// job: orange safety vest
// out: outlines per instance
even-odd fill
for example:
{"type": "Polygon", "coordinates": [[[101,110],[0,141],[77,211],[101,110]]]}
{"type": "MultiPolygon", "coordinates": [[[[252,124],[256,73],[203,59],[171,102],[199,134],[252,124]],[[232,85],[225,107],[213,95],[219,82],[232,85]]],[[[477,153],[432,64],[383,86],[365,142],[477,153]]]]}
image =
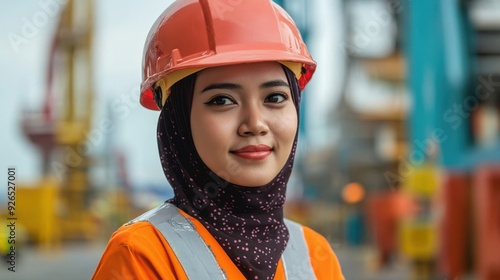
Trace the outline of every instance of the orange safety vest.
{"type": "MultiPolygon", "coordinates": [[[[245,279],[241,273],[210,233],[202,226],[200,222],[170,204],[166,203],[150,211],[131,221],[114,233],[97,267],[92,279],[231,279],[245,279]]],[[[290,241],[278,265],[275,279],[291,280],[296,279],[345,279],[342,275],[338,261],[330,246],[322,236],[308,228],[299,225],[291,221],[285,220],[290,233],[290,241]],[[304,258],[307,251],[309,257],[304,258]]]]}

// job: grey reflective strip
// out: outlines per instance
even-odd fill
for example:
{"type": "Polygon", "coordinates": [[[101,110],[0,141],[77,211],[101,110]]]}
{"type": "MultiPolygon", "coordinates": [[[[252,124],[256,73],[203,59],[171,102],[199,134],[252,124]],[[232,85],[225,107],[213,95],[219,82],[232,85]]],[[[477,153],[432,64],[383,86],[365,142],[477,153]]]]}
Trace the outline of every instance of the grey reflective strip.
{"type": "Polygon", "coordinates": [[[162,234],[171,247],[183,268],[188,278],[195,280],[201,279],[220,280],[224,280],[228,278],[218,264],[213,253],[201,237],[189,220],[180,214],[178,209],[175,206],[165,202],[164,204],[149,211],[128,223],[129,224],[141,221],[148,221],[158,229],[162,234]]]}
{"type": "Polygon", "coordinates": [[[285,223],[290,233],[290,238],[283,254],[282,260],[285,269],[286,279],[289,280],[301,280],[303,279],[312,280],[316,279],[310,260],[308,249],[305,239],[302,227],[301,225],[295,222],[285,219],[285,223]]]}

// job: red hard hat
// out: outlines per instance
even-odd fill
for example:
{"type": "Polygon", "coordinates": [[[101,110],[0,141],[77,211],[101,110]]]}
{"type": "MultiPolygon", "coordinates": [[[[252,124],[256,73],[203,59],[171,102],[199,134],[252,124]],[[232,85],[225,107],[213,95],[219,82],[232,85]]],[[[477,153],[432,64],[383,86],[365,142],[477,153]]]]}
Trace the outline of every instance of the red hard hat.
{"type": "MultiPolygon", "coordinates": [[[[288,67],[295,72],[302,90],[311,78],[316,68],[316,64],[310,55],[295,24],[289,15],[278,5],[269,0],[177,0],[164,11],[152,27],[147,37],[144,50],[143,71],[143,80],[141,84],[141,93],[140,104],[149,109],[158,110],[153,94],[153,86],[161,80],[164,88],[168,88],[181,79],[204,68],[227,65],[268,61],[277,61],[288,67]]],[[[163,101],[167,99],[164,95],[163,101]]]]}

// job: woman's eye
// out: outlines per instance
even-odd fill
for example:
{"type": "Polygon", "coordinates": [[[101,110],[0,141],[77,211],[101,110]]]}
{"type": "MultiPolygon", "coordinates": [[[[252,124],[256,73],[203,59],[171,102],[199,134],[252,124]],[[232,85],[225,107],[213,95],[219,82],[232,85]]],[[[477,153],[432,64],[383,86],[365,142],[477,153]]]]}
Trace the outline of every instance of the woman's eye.
{"type": "Polygon", "coordinates": [[[287,100],[288,98],[287,96],[283,94],[275,93],[276,94],[271,94],[266,97],[265,102],[272,103],[281,103],[287,100]]]}
{"type": "Polygon", "coordinates": [[[207,102],[204,104],[211,105],[222,106],[236,104],[236,102],[232,99],[226,96],[215,96],[207,102]]]}

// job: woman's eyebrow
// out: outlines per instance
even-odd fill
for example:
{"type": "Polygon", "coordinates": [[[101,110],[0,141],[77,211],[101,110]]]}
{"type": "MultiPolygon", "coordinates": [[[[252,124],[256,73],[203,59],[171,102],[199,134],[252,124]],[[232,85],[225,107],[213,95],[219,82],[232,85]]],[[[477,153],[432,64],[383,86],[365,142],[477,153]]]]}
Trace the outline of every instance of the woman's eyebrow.
{"type": "Polygon", "coordinates": [[[237,89],[241,89],[242,87],[242,86],[237,84],[231,83],[217,83],[215,84],[211,84],[206,87],[201,91],[202,93],[209,90],[216,89],[233,89],[231,90],[237,89]]]}
{"type": "MultiPolygon", "coordinates": [[[[232,89],[230,90],[242,89],[242,86],[238,84],[230,83],[214,83],[216,84],[211,84],[207,86],[201,91],[202,93],[210,90],[217,89],[232,89]]],[[[259,86],[261,88],[267,88],[283,86],[285,87],[289,87],[289,84],[281,79],[276,79],[278,80],[272,80],[264,83],[259,86]]]]}
{"type": "Polygon", "coordinates": [[[274,80],[266,82],[260,85],[260,88],[267,88],[283,86],[286,87],[290,87],[288,83],[280,79],[276,79],[278,80],[274,80]]]}

